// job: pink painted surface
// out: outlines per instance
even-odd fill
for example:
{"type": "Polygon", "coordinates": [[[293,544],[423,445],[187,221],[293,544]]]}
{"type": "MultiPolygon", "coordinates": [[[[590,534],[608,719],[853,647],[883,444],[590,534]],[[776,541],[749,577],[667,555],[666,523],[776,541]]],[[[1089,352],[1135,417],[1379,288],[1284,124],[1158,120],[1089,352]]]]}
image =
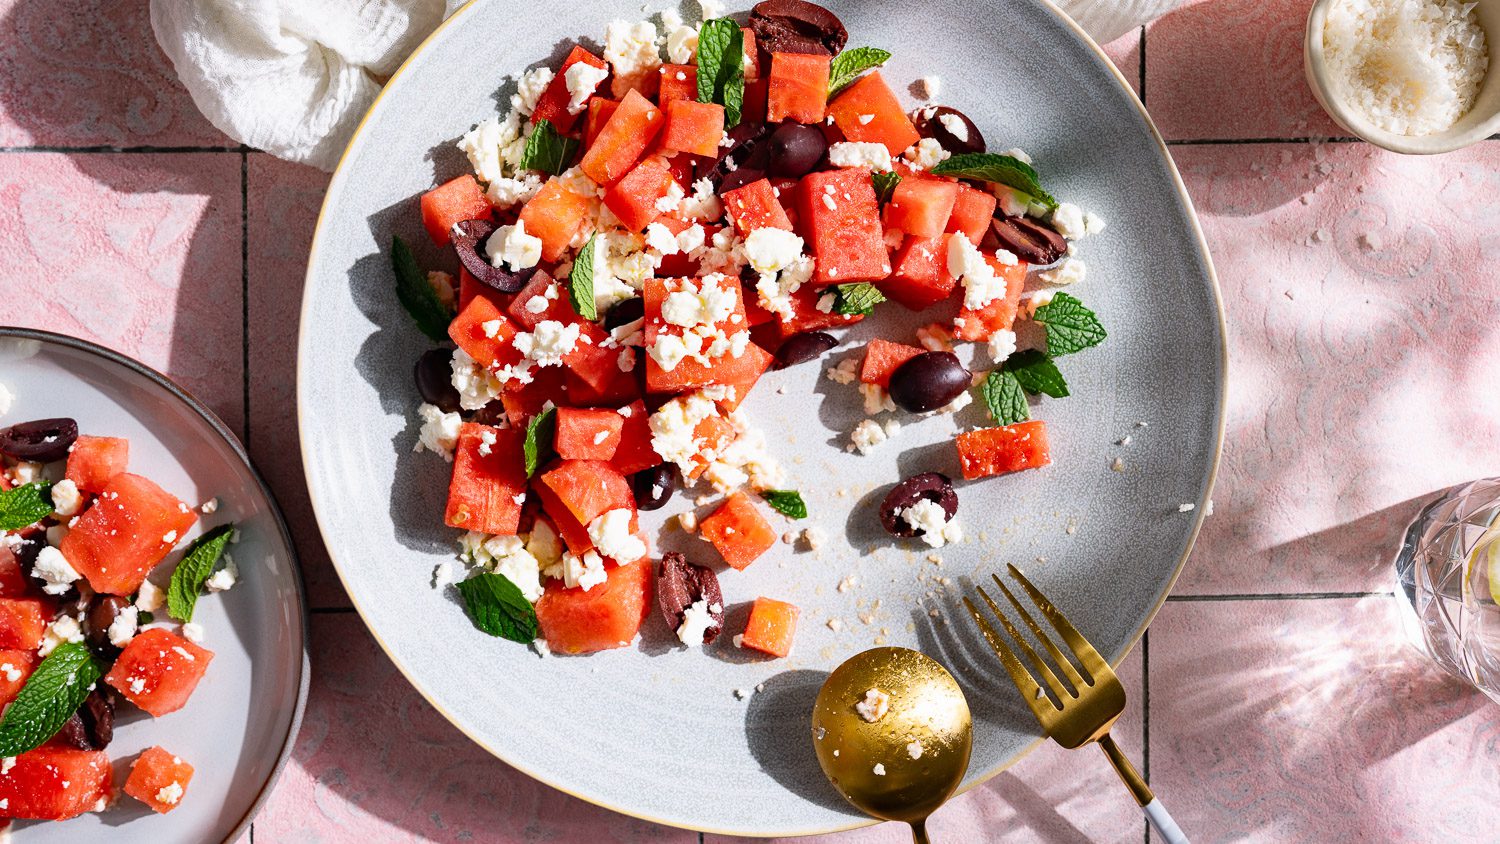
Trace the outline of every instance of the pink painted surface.
{"type": "MultiPolygon", "coordinates": [[[[1212,244],[1225,296],[1232,361],[1228,438],[1214,514],[1179,586],[1180,596],[1387,591],[1389,552],[1421,496],[1458,480],[1499,473],[1500,321],[1500,143],[1489,142],[1462,154],[1409,160],[1352,144],[1188,144],[1174,148],[1212,244]]],[[[327,564],[302,488],[293,403],[294,345],[306,247],[327,176],[256,153],[235,152],[120,154],[0,152],[0,279],[66,295],[4,297],[0,320],[79,334],[137,356],[181,380],[242,431],[286,511],[302,553],[313,607],[313,687],[305,726],[292,762],[255,827],[257,841],[697,841],[699,837],[621,817],[531,781],[469,744],[402,680],[358,622],[327,564]]],[[[1438,675],[1394,641],[1391,598],[1169,602],[1149,636],[1149,673],[1138,649],[1122,671],[1133,698],[1116,736],[1141,761],[1149,725],[1150,777],[1195,841],[1485,840],[1500,821],[1500,709],[1438,675]]],[[[222,146],[229,143],[196,114],[152,41],[143,4],[0,2],[0,147],[222,146]]],[[[1306,0],[1201,0],[1150,26],[1145,40],[1147,104],[1170,138],[1244,139],[1336,134],[1302,86],[1298,42],[1306,0]]],[[[948,806],[932,823],[937,841],[1141,841],[1140,817],[1096,751],[1073,755],[1046,744],[1017,766],[948,806]]],[[[1105,48],[1139,90],[1141,39],[1137,31],[1105,48]]],[[[888,825],[825,838],[837,842],[907,841],[904,830],[888,825]]]]}

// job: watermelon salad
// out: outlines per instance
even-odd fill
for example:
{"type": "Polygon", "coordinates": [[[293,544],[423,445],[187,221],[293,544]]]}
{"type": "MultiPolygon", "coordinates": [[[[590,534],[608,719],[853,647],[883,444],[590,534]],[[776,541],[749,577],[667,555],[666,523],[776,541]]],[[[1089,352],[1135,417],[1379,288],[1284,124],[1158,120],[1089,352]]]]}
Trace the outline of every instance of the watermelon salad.
{"type": "MultiPolygon", "coordinates": [[[[414,205],[441,263],[425,269],[400,237],[391,248],[398,298],[435,346],[417,360],[417,448],[452,462],[444,522],[461,532],[457,559],[437,567],[434,586],[455,589],[479,629],[551,653],[582,654],[629,645],[655,606],[688,647],[713,643],[724,630],[725,592],[716,567],[671,553],[655,558],[637,514],[666,506],[681,486],[721,499],[710,516],[680,513],[676,526],[701,535],[729,570],[744,570],[785,538],[773,520],[807,517],[806,504],[750,419],[747,401],[766,370],[812,362],[842,344],[836,333],[886,307],[932,313],[932,321],[910,336],[884,336],[827,371],[866,411],[844,448],[863,455],[899,433],[902,415],[952,414],[980,397],[992,424],[955,434],[954,445],[966,481],[1046,466],[1051,460],[1046,425],[1030,416],[1035,397],[1069,394],[1057,360],[1101,343],[1106,331],[1079,298],[1059,289],[1086,277],[1077,242],[1105,228],[1099,216],[1053,198],[1023,151],[990,152],[979,126],[958,110],[937,103],[942,80],[927,76],[911,86],[927,96],[909,109],[880,68],[892,54],[877,47],[849,47],[846,28],[830,10],[801,0],[766,0],[737,20],[706,0],[696,26],[671,9],[649,20],[610,23],[601,44],[576,43],[559,65],[540,65],[522,74],[505,109],[478,122],[456,143],[473,168],[427,190],[414,205]]],[[[936,547],[962,540],[952,479],[932,471],[898,481],[877,515],[890,533],[936,547]]],[[[754,606],[733,644],[780,658],[791,650],[799,609],[770,595],[732,595],[754,606]]],[[[811,528],[800,535],[811,546],[824,540],[811,528]]]]}
{"type": "MultiPolygon", "coordinates": [[[[107,809],[116,794],[108,751],[119,707],[129,705],[162,719],[184,707],[215,656],[203,643],[204,629],[191,621],[199,595],[227,591],[237,583],[238,571],[226,547],[237,539],[233,524],[218,524],[187,543],[188,534],[220,508],[216,498],[192,507],[146,477],[130,472],[130,443],[124,438],[81,434],[73,418],[30,420],[0,428],[0,705],[0,819],[62,820],[107,809]],[[169,565],[160,565],[186,542],[186,550],[169,565]]],[[[193,772],[192,765],[159,746],[134,758],[122,790],[160,814],[180,806],[193,772]]]]}

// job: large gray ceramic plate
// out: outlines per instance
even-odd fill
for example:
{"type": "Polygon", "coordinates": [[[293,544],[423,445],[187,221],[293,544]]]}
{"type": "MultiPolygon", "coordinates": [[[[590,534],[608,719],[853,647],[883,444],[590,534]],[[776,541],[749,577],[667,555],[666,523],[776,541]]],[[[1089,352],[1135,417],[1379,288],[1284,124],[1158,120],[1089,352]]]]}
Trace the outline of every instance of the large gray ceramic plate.
{"type": "MultiPolygon", "coordinates": [[[[432,567],[454,553],[456,532],[441,526],[448,465],[429,454],[414,454],[412,362],[428,345],[396,302],[387,251],[393,234],[425,246],[415,197],[466,168],[452,143],[508,98],[506,78],[541,60],[555,65],[577,37],[598,38],[611,18],[639,18],[639,3],[477,1],[433,35],[392,80],[356,135],[329,189],[311,255],[301,326],[299,392],[304,459],[315,508],[333,559],[357,608],[400,669],[457,726],[505,761],[560,789],[631,815],[702,830],[771,835],[833,830],[862,822],[823,781],[808,741],[810,704],[825,673],[851,654],[881,642],[919,647],[951,666],[970,692],[977,728],[969,787],[1018,758],[1037,738],[1037,726],[936,577],[963,578],[1022,563],[1105,654],[1121,659],[1163,600],[1195,536],[1214,473],[1221,434],[1225,356],[1219,303],[1206,250],[1174,166],[1136,99],[1095,45],[1041,2],[834,2],[855,43],[885,46],[896,53],[884,74],[901,86],[932,72],[944,78],[943,100],[973,116],[995,148],[1022,147],[1033,155],[1050,191],[1104,216],[1110,228],[1082,244],[1090,278],[1074,291],[1097,310],[1112,334],[1105,345],[1063,362],[1074,395],[1034,409],[1049,424],[1056,466],[961,487],[961,516],[972,541],[943,551],[941,568],[926,560],[926,548],[891,541],[876,524],[873,505],[899,476],[925,469],[957,474],[950,417],[910,422],[897,438],[865,458],[843,452],[849,430],[863,415],[855,389],[831,384],[814,364],[768,374],[746,405],[832,540],[817,554],[780,546],[747,570],[723,576],[732,633],[758,594],[792,601],[804,610],[794,652],[787,660],[761,660],[722,644],[686,652],[654,614],[636,646],[583,658],[540,659],[525,648],[478,633],[448,592],[430,589],[432,567]],[[852,572],[861,586],[842,593],[835,586],[852,572]],[[732,692],[765,686],[742,702],[732,692]]],[[[881,334],[906,340],[919,320],[892,312],[858,326],[828,362],[857,353],[857,341],[881,334]]],[[[699,560],[714,555],[679,533],[654,533],[669,508],[646,520],[659,548],[684,546],[699,560]]],[[[448,266],[452,258],[431,250],[420,256],[430,266],[448,266]]],[[[967,427],[984,423],[977,405],[957,420],[967,427]]]]}
{"type": "Polygon", "coordinates": [[[165,816],[122,794],[110,810],[59,823],[16,821],[15,837],[18,842],[230,842],[243,833],[290,754],[305,702],[307,685],[304,601],[295,554],[276,505],[232,433],[210,411],[158,373],[116,353],[73,338],[31,330],[0,328],[0,382],[16,396],[13,408],[0,419],[0,427],[33,418],[73,417],[84,434],[126,437],[130,442],[130,471],[147,476],[187,503],[219,499],[217,512],[202,517],[186,538],[196,537],[205,527],[234,521],[242,534],[230,551],[242,575],[234,590],[199,600],[193,618],[205,628],[204,646],[215,652],[213,662],[185,708],[158,719],[124,705],[108,752],[114,763],[116,786],[123,785],[131,763],[147,746],[160,745],[192,764],[195,771],[182,805],[165,816]]]}

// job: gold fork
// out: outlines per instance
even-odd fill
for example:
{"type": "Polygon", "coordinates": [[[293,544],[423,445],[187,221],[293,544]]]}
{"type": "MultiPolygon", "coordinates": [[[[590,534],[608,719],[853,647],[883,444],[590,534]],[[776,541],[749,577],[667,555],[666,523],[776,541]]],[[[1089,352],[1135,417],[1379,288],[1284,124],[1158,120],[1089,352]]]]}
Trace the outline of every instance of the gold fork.
{"type": "Polygon", "coordinates": [[[1145,813],[1148,822],[1168,844],[1187,844],[1188,840],[1168,812],[1108,733],[1126,707],[1125,691],[1109,664],[1063,615],[1013,564],[1007,569],[1070,650],[1079,667],[1069,660],[1000,578],[992,574],[992,579],[1068,681],[1065,685],[1045,660],[1041,659],[982,587],[975,586],[980,596],[999,619],[1006,632],[1036,671],[1029,669],[967,596],[964,604],[1042,726],[1044,733],[1066,749],[1074,749],[1090,742],[1097,742],[1145,813]],[[1045,682],[1050,697],[1036,677],[1045,682]]]}

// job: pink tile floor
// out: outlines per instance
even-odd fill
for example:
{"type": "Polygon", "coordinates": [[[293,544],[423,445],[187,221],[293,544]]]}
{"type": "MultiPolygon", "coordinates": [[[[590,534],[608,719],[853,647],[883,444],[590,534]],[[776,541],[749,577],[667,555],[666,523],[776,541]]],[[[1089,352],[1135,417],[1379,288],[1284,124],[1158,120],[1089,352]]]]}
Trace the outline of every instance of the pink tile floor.
{"type": "MultiPolygon", "coordinates": [[[[1338,137],[1301,82],[1300,33],[1307,0],[1199,0],[1106,48],[1152,111],[1196,200],[1221,278],[1232,357],[1228,436],[1213,515],[1178,588],[1122,672],[1134,696],[1118,733],[1195,841],[1493,841],[1500,815],[1500,709],[1428,667],[1395,633],[1388,560],[1398,534],[1425,495],[1461,480],[1500,473],[1500,140],[1439,158],[1400,158],[1338,137]]],[[[327,176],[237,147],[199,117],[151,39],[144,3],[0,1],[0,279],[53,295],[5,297],[0,322],[72,332],[132,354],[180,379],[240,431],[277,493],[298,538],[313,608],[313,691],[294,759],[250,835],[259,842],[512,841],[700,842],[705,838],[611,814],[534,782],[467,743],[402,681],[350,611],[310,518],[295,448],[293,358],[305,250],[327,176]]],[[[1149,841],[1149,835],[1102,759],[1047,747],[951,805],[933,823],[937,841],[1149,841]]],[[[889,825],[828,837],[837,842],[903,842],[906,833],[889,825]]]]}

